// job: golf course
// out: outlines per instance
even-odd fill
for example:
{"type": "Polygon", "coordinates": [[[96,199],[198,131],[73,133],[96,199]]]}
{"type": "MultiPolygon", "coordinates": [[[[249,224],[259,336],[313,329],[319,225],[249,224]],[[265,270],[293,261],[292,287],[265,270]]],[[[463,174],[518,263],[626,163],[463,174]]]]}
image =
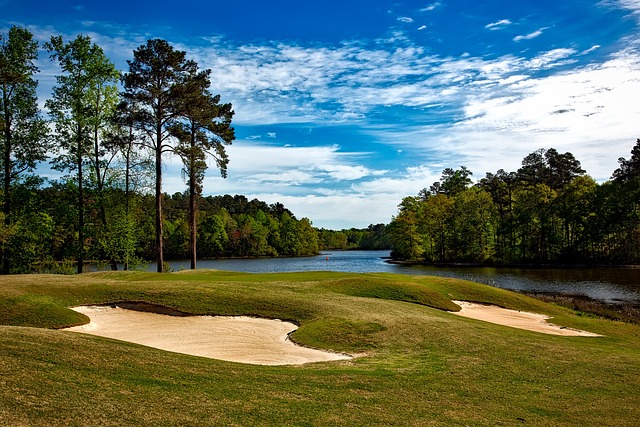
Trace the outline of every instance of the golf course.
{"type": "Polygon", "coordinates": [[[518,293],[452,278],[371,273],[314,272],[257,274],[207,270],[170,273],[128,272],[102,272],[77,275],[4,275],[0,280],[0,426],[108,426],[112,425],[197,426],[393,426],[470,425],[634,426],[640,418],[640,325],[606,320],[543,302],[518,293]],[[270,326],[241,333],[239,327],[225,323],[219,335],[206,330],[212,321],[275,321],[285,344],[295,349],[336,356],[323,359],[283,358],[279,355],[260,358],[261,347],[245,340],[245,349],[229,351],[252,356],[252,360],[217,355],[210,347],[238,344],[233,338],[266,335],[270,326]],[[559,332],[510,326],[491,320],[506,313],[516,317],[529,316],[559,332]],[[468,312],[487,307],[500,313],[480,321],[468,312]],[[119,336],[105,333],[112,314],[122,317],[125,323],[112,323],[119,336]],[[204,355],[186,350],[204,346],[204,355]],[[162,342],[143,341],[156,335],[162,342]]]}

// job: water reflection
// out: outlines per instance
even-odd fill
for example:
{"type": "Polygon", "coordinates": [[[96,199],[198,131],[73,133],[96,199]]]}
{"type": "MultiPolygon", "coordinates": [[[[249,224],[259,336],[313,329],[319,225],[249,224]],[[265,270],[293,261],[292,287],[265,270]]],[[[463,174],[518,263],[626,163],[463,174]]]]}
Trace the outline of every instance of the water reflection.
{"type": "Polygon", "coordinates": [[[594,299],[617,303],[622,302],[640,302],[640,268],[565,268],[559,269],[539,268],[442,268],[418,266],[408,268],[407,273],[416,274],[424,274],[465,279],[498,287],[512,290],[536,292],[573,294],[586,296],[594,299]]]}
{"type": "MultiPolygon", "coordinates": [[[[378,272],[384,272],[413,275],[431,275],[464,279],[512,290],[540,292],[576,294],[610,302],[629,302],[640,303],[640,268],[573,268],[551,269],[511,268],[465,268],[461,267],[447,268],[420,266],[405,266],[386,263],[384,258],[389,257],[389,251],[327,251],[318,256],[301,258],[206,260],[199,261],[198,267],[222,270],[261,273],[305,271],[378,272]]],[[[189,261],[171,261],[170,266],[177,271],[189,267],[189,261]]],[[[150,272],[155,269],[150,265],[150,272]]]]}

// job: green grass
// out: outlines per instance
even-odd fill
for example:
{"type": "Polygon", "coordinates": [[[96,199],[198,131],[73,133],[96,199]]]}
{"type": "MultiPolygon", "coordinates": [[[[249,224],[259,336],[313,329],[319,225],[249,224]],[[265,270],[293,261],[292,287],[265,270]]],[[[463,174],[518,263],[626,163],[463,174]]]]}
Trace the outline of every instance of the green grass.
{"type": "Polygon", "coordinates": [[[478,284],[446,278],[320,272],[275,274],[254,274],[200,271],[168,274],[111,272],[69,276],[43,275],[7,276],[0,278],[0,378],[0,425],[14,426],[27,425],[168,425],[282,426],[443,425],[635,425],[640,417],[640,326],[579,315],[569,310],[518,294],[478,284]],[[182,355],[118,341],[55,329],[86,322],[87,318],[67,307],[121,301],[144,301],[196,314],[249,315],[292,320],[301,326],[291,338],[303,345],[361,355],[354,360],[281,367],[254,366],[182,355]],[[451,299],[491,303],[508,308],[540,312],[552,316],[553,323],[603,334],[600,338],[550,336],[458,317],[449,312],[458,309],[451,299]]]}

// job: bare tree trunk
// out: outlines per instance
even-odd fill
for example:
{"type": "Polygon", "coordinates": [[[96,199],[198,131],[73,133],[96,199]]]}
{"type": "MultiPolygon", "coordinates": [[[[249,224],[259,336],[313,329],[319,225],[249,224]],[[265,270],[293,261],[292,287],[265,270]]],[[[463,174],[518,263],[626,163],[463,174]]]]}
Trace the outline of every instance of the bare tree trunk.
{"type": "MultiPolygon", "coordinates": [[[[197,256],[196,251],[197,241],[196,243],[197,234],[196,213],[197,215],[196,195],[197,197],[196,191],[195,178],[196,180],[194,168],[192,167],[190,173],[190,217],[189,221],[190,225],[190,245],[191,265],[191,269],[196,269],[196,262],[197,256]]],[[[192,165],[195,163],[192,160],[192,165]]],[[[193,153],[191,155],[193,158],[193,153]]]]}
{"type": "MultiPolygon", "coordinates": [[[[10,214],[11,216],[11,176],[12,172],[11,167],[11,124],[9,114],[8,100],[6,98],[6,90],[3,90],[5,112],[4,116],[6,120],[4,132],[5,134],[4,161],[4,200],[3,211],[5,216],[4,220],[5,225],[8,229],[11,223],[10,214]]],[[[10,261],[6,245],[3,249],[3,274],[9,274],[10,270],[10,261]]]]}
{"type": "Polygon", "coordinates": [[[83,272],[84,256],[84,193],[83,185],[82,152],[82,141],[81,130],[78,129],[77,159],[78,175],[78,244],[79,242],[77,265],[77,273],[79,274],[83,272]]]}
{"type": "MultiPolygon", "coordinates": [[[[127,238],[127,242],[128,242],[130,237],[129,235],[130,231],[129,227],[130,215],[130,185],[131,153],[131,149],[132,131],[130,127],[129,141],[127,148],[126,160],[125,179],[125,215],[127,238]]],[[[129,270],[129,249],[127,244],[127,248],[125,252],[124,267],[123,267],[125,271],[129,270]]]]}
{"type": "MultiPolygon", "coordinates": [[[[108,237],[109,233],[109,229],[104,203],[104,177],[102,176],[102,172],[100,168],[98,127],[94,126],[94,153],[95,171],[98,190],[98,197],[100,217],[104,232],[108,237]]],[[[117,263],[112,253],[109,260],[110,261],[111,269],[115,271],[118,270],[117,263]]]]}
{"type": "Polygon", "coordinates": [[[157,272],[161,273],[164,272],[163,241],[163,215],[162,192],[162,132],[161,125],[158,125],[157,132],[156,161],[156,207],[156,237],[157,259],[157,272]]]}

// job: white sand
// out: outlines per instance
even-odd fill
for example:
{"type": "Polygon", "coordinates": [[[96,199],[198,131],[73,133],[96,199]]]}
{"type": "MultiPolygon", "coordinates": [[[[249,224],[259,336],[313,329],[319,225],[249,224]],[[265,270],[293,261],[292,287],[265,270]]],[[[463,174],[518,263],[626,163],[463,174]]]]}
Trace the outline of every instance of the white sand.
{"type": "Polygon", "coordinates": [[[262,365],[290,365],[314,362],[351,359],[346,355],[321,351],[299,346],[288,340],[288,335],[298,328],[290,322],[249,317],[203,316],[180,317],[102,306],[81,306],[72,309],[88,316],[91,320],[89,324],[65,329],[71,331],[84,333],[131,342],[169,351],[228,361],[262,365]]]}
{"type": "Polygon", "coordinates": [[[452,313],[454,314],[465,317],[489,322],[506,326],[554,335],[571,336],[580,336],[595,337],[600,335],[574,329],[561,327],[547,322],[548,316],[539,314],[506,309],[493,305],[485,305],[462,301],[452,301],[462,308],[462,311],[452,313]]]}

